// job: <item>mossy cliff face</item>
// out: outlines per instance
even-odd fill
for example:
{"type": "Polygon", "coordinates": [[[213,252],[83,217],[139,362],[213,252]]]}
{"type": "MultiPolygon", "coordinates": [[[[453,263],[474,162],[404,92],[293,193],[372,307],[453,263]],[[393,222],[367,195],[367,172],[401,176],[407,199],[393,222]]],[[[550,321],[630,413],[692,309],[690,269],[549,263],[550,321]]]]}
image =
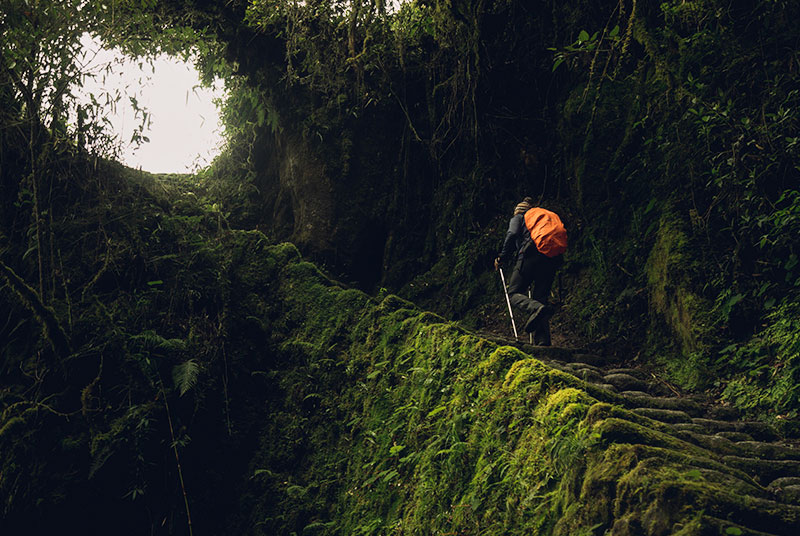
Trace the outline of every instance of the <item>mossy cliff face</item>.
{"type": "Polygon", "coordinates": [[[231,278],[250,287],[243,301],[260,311],[260,324],[272,326],[269,335],[277,365],[271,372],[270,402],[264,406],[259,445],[252,456],[240,513],[233,522],[234,532],[261,534],[532,534],[685,534],[706,534],[718,529],[763,530],[785,533],[800,523],[794,508],[772,508],[763,491],[749,477],[722,464],[717,454],[679,440],[668,427],[614,406],[614,395],[593,389],[590,396],[583,382],[511,347],[496,346],[392,295],[376,302],[358,291],[341,289],[300,257],[291,245],[260,247],[263,239],[254,233],[237,237],[241,262],[231,278]],[[257,288],[269,288],[267,295],[256,292],[257,288]]]}

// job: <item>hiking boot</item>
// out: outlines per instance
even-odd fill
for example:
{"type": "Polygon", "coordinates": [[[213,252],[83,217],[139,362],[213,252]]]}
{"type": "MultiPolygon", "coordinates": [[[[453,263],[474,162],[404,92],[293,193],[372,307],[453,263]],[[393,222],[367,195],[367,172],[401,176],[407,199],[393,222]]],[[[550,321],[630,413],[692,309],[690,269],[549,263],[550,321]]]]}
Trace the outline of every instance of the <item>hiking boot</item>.
{"type": "Polygon", "coordinates": [[[537,323],[537,328],[533,335],[533,341],[535,345],[540,346],[551,346],[551,338],[549,325],[549,321],[544,321],[544,319],[540,319],[537,323]]]}
{"type": "Polygon", "coordinates": [[[541,305],[529,316],[524,328],[527,333],[531,333],[535,331],[539,322],[548,320],[553,314],[553,308],[548,305],[541,305]]]}

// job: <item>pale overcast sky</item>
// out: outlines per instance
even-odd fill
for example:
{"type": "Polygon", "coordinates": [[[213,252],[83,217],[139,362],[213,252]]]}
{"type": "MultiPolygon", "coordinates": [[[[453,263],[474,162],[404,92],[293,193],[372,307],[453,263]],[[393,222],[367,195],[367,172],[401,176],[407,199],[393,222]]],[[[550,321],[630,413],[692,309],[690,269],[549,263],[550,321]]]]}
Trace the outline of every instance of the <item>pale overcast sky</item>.
{"type": "MultiPolygon", "coordinates": [[[[137,61],[129,61],[114,66],[112,74],[98,77],[84,86],[84,94],[120,91],[136,97],[140,107],[147,109],[151,115],[150,131],[144,133],[150,140],[137,149],[129,143],[136,123],[134,111],[127,97],[123,97],[114,110],[108,108],[114,129],[123,142],[122,162],[131,167],[155,173],[187,173],[209,164],[222,144],[221,128],[218,111],[212,100],[223,95],[221,82],[216,89],[200,88],[196,69],[178,59],[162,55],[151,65],[145,61],[140,69],[137,61]]],[[[102,50],[92,61],[92,65],[103,65],[121,57],[118,53],[102,50]]],[[[99,46],[88,38],[83,41],[86,49],[97,50],[99,46]]]]}

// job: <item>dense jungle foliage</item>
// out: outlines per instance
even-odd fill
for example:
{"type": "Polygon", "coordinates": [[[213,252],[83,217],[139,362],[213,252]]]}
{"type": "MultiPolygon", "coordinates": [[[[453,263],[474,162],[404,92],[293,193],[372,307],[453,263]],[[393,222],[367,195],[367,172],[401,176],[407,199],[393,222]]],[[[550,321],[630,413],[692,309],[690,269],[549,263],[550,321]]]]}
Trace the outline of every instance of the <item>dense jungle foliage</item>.
{"type": "MultiPolygon", "coordinates": [[[[800,261],[795,238],[800,230],[800,75],[798,3],[789,1],[695,1],[351,0],[152,1],[148,0],[0,0],[0,528],[34,534],[81,526],[87,533],[230,534],[604,534],[757,534],[758,530],[789,534],[798,524],[794,513],[766,521],[761,504],[740,498],[761,491],[653,423],[618,407],[615,399],[508,347],[488,343],[475,331],[506,331],[502,292],[491,266],[515,203],[528,194],[563,216],[571,243],[555,294],[554,334],[559,345],[592,349],[626,364],[652,367],[676,389],[706,391],[749,415],[791,429],[800,409],[800,261]],[[74,91],[90,73],[80,59],[81,37],[87,32],[138,57],[166,51],[193,57],[206,80],[223,76],[230,94],[222,108],[229,144],[212,166],[193,177],[152,176],[118,166],[105,112],[120,95],[97,95],[81,104],[74,91]]],[[[146,139],[147,111],[140,110],[138,140],[146,139]]]]}
{"type": "Polygon", "coordinates": [[[512,2],[402,2],[396,12],[377,2],[268,2],[232,3],[223,8],[174,8],[203,28],[215,28],[229,62],[242,76],[225,108],[232,144],[210,172],[233,219],[293,241],[314,259],[366,290],[392,289],[447,316],[480,328],[499,315],[497,279],[489,269],[513,203],[528,194],[563,213],[570,229],[571,247],[560,288],[563,340],[598,346],[623,358],[659,363],[682,388],[715,388],[730,402],[763,414],[795,417],[798,404],[797,295],[800,273],[794,238],[798,229],[798,107],[797,6],[791,2],[512,2]]]}

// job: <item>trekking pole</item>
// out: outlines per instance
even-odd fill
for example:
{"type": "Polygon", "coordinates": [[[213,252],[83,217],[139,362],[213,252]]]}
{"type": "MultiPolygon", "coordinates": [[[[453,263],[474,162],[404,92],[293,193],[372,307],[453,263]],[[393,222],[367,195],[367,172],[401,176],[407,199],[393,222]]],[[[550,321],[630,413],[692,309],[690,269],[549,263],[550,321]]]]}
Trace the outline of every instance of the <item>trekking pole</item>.
{"type": "Polygon", "coordinates": [[[513,331],[514,332],[515,340],[518,340],[518,336],[517,331],[514,320],[510,300],[506,286],[504,275],[502,268],[499,269],[504,292],[511,320],[513,331]]]}
{"type": "MultiPolygon", "coordinates": [[[[533,336],[532,332],[530,333],[529,334],[529,342],[532,346],[533,342],[533,336]]],[[[528,295],[529,299],[532,299],[532,294],[530,288],[528,290],[528,295]]]]}

